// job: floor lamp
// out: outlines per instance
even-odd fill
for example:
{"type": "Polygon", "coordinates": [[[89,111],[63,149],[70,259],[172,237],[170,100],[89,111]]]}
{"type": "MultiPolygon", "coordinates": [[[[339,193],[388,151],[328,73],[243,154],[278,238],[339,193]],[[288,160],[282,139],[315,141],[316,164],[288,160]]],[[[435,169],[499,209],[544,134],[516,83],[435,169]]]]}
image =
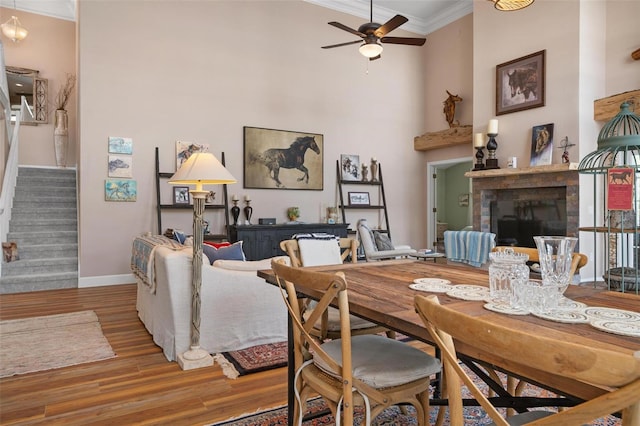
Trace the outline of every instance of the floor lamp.
{"type": "Polygon", "coordinates": [[[176,185],[195,185],[195,189],[190,190],[193,200],[194,213],[193,218],[193,247],[192,272],[191,340],[190,350],[178,355],[178,362],[183,370],[188,370],[213,365],[213,357],[205,350],[200,348],[200,325],[201,317],[200,313],[201,299],[202,272],[203,216],[205,204],[205,199],[209,191],[203,190],[203,185],[210,184],[230,184],[237,181],[212,153],[194,153],[188,159],[170,179],[168,183],[176,185]]]}

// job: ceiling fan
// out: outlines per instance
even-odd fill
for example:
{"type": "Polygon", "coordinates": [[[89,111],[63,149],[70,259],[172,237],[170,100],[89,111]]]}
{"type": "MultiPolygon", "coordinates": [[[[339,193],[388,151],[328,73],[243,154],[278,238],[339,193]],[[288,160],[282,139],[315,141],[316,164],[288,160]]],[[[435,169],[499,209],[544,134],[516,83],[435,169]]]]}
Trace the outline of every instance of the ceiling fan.
{"type": "Polygon", "coordinates": [[[362,43],[359,49],[360,53],[371,60],[380,59],[380,55],[383,50],[381,43],[397,44],[421,46],[425,44],[426,38],[398,37],[387,37],[386,34],[397,28],[407,22],[407,18],[401,15],[397,15],[390,19],[383,25],[373,22],[373,0],[370,1],[370,22],[363,24],[356,30],[334,21],[328,24],[358,36],[363,40],[360,40],[325,46],[321,47],[325,49],[340,47],[355,44],[362,43]]]}

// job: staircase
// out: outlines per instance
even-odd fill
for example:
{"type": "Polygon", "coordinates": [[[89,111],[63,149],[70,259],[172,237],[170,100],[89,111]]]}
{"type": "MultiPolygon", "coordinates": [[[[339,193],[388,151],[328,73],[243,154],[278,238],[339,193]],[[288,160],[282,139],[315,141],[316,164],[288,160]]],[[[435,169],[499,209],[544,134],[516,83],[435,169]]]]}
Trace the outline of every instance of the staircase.
{"type": "Polygon", "coordinates": [[[17,182],[7,241],[16,241],[20,260],[3,263],[0,281],[0,293],[13,293],[66,288],[74,288],[78,286],[77,206],[76,199],[76,171],[72,169],[55,169],[19,167],[17,182]]]}

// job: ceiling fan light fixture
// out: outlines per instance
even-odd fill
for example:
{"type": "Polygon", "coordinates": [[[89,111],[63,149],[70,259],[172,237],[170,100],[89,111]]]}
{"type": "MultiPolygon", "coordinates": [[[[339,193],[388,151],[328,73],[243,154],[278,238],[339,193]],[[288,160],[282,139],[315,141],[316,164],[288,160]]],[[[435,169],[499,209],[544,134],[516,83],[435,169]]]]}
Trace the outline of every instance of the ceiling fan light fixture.
{"type": "Polygon", "coordinates": [[[488,0],[494,2],[494,6],[497,10],[502,11],[514,11],[522,9],[531,5],[535,0],[488,0]]]}
{"type": "Polygon", "coordinates": [[[360,46],[359,51],[362,55],[368,58],[373,58],[381,54],[384,48],[377,42],[365,42],[360,46]]]}
{"type": "Polygon", "coordinates": [[[18,42],[22,40],[27,37],[28,31],[22,25],[19,20],[16,16],[12,16],[8,21],[4,23],[0,26],[3,34],[14,42],[18,42]]]}

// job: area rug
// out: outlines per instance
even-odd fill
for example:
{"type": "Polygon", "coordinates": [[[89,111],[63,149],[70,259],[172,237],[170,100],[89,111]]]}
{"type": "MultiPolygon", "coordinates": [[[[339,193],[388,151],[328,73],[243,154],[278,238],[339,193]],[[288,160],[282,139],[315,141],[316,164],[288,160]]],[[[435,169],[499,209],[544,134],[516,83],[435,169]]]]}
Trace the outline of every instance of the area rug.
{"type": "MultiPolygon", "coordinates": [[[[213,424],[212,426],[275,426],[287,424],[288,417],[286,405],[275,408],[244,415],[237,418],[213,424]]],[[[372,426],[417,426],[414,407],[406,406],[406,413],[401,412],[398,406],[388,408],[371,421],[372,426]]],[[[335,419],[328,413],[326,405],[320,397],[308,402],[308,408],[305,416],[311,419],[302,422],[303,426],[316,426],[335,425],[335,419]]],[[[468,406],[464,408],[464,425],[492,425],[492,420],[481,407],[468,406]]],[[[530,384],[526,384],[522,392],[522,396],[555,397],[555,394],[530,384]]],[[[594,426],[621,426],[621,421],[613,416],[609,416],[589,423],[594,426]]],[[[463,367],[474,381],[480,384],[480,388],[486,392],[486,384],[482,383],[474,373],[470,371],[463,364],[463,367]]],[[[357,406],[354,423],[360,424],[364,419],[363,411],[357,406]]],[[[431,407],[430,418],[434,423],[438,413],[439,407],[431,407]]],[[[450,426],[448,411],[445,406],[443,426],[450,426]]],[[[471,398],[471,393],[463,385],[462,392],[464,398],[471,398]]],[[[507,380],[505,374],[499,373],[503,383],[507,380]]],[[[504,416],[505,408],[498,409],[504,416]]]]}
{"type": "Polygon", "coordinates": [[[241,350],[226,352],[214,356],[214,360],[221,365],[226,376],[232,378],[258,372],[286,366],[287,364],[287,342],[279,342],[246,348],[241,350]]]}
{"type": "Polygon", "coordinates": [[[0,377],[6,377],[15,375],[58,368],[112,358],[116,356],[104,335],[97,317],[94,311],[82,311],[71,313],[11,320],[0,321],[0,377]]]}

